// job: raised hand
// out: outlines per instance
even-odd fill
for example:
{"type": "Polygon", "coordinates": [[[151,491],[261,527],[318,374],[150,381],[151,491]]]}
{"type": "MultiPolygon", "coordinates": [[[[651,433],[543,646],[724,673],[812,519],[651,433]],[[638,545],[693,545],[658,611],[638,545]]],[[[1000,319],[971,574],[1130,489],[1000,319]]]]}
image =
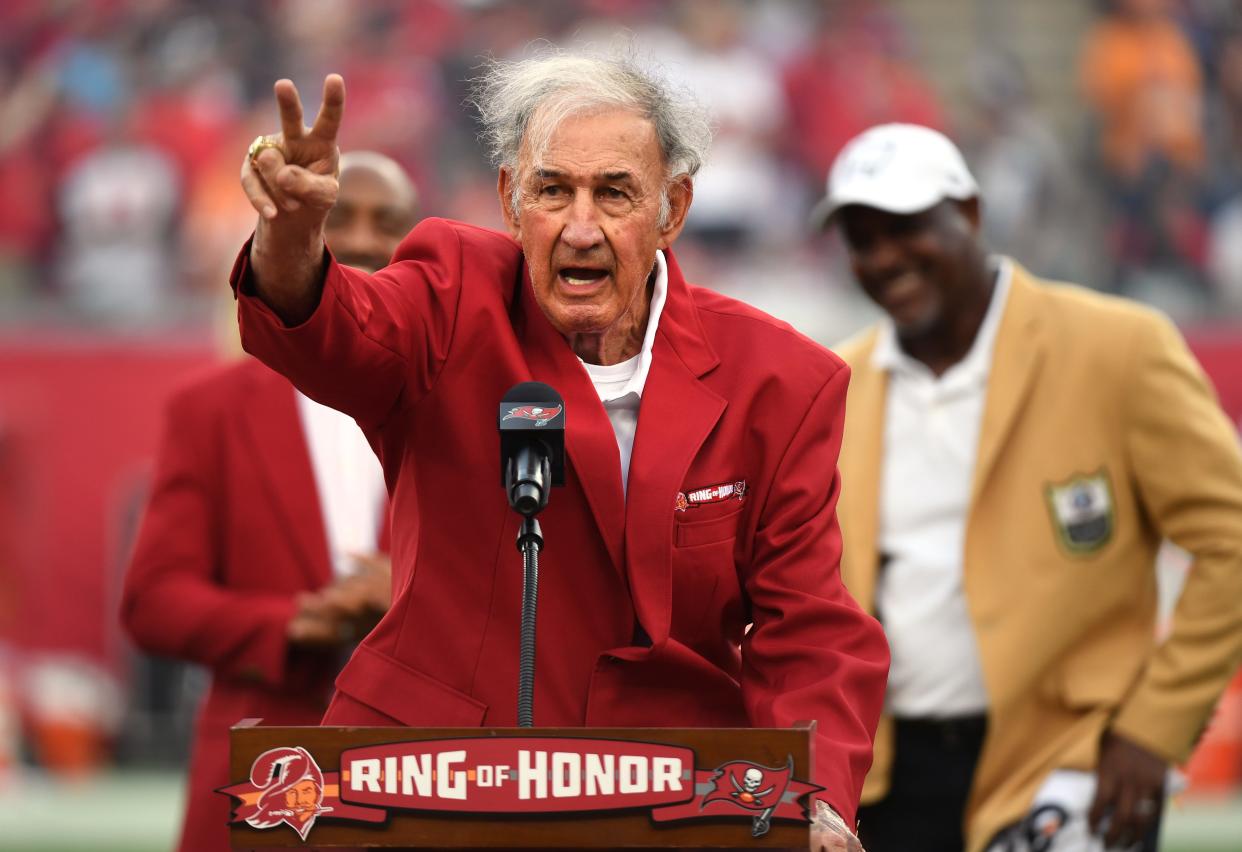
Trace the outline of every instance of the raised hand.
{"type": "Polygon", "coordinates": [[[322,104],[312,128],[303,126],[303,109],[297,89],[289,79],[277,80],[274,90],[279,109],[281,133],[258,138],[244,159],[241,176],[242,185],[252,205],[268,221],[282,214],[294,214],[291,219],[304,221],[308,224],[320,225],[336,199],[339,152],[336,141],[343,113],[345,94],[343,78],[333,73],[325,79],[322,104]]]}
{"type": "Polygon", "coordinates": [[[322,103],[313,127],[304,127],[302,105],[295,86],[285,78],[274,85],[282,132],[256,139],[244,159],[241,174],[242,187],[260,216],[249,255],[255,292],[289,327],[307,320],[317,307],[322,287],[324,248],[323,225],[338,193],[339,150],[336,141],[343,113],[345,94],[343,79],[334,73],[325,78],[322,103]]]}

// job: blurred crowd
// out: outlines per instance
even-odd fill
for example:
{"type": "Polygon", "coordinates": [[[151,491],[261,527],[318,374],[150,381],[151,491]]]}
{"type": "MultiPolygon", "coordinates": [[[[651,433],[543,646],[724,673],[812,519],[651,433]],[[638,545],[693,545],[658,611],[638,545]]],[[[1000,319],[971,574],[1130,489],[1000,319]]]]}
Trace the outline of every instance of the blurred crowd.
{"type": "MultiPolygon", "coordinates": [[[[897,2],[881,0],[155,0],[8,0],[0,6],[0,331],[57,327],[126,335],[211,327],[235,253],[253,225],[253,213],[238,186],[238,171],[251,138],[278,129],[271,83],[289,76],[313,112],[325,72],[343,73],[348,93],[341,147],[387,153],[414,175],[424,214],[500,226],[494,176],[479,142],[468,86],[484,57],[511,58],[548,42],[630,45],[688,87],[715,115],[717,136],[677,253],[691,280],[708,281],[830,343],[857,328],[869,310],[850,286],[840,246],[808,229],[807,213],[823,191],[826,170],[845,141],[876,122],[907,121],[942,129],[961,141],[982,187],[988,242],[1039,273],[1153,301],[1184,321],[1242,314],[1242,3],[1235,0],[1117,0],[1101,3],[1083,31],[1063,34],[1075,46],[1077,89],[1068,125],[1035,96],[1031,69],[1007,49],[1022,33],[999,33],[962,59],[968,82],[964,97],[941,93],[897,2]]],[[[0,694],[0,740],[7,722],[0,694]]]]}
{"type": "Polygon", "coordinates": [[[823,257],[835,247],[809,238],[805,217],[843,140],[875,122],[902,120],[949,130],[964,142],[983,184],[991,242],[1039,271],[1154,300],[1187,319],[1242,307],[1242,27],[1233,0],[1121,0],[1100,4],[1095,25],[1065,37],[1080,44],[1078,127],[1056,127],[1033,96],[1028,74],[1000,38],[983,42],[969,63],[968,96],[947,104],[921,65],[918,39],[904,26],[899,4],[873,0],[796,0],[778,3],[737,0],[360,0],[215,0],[13,0],[0,8],[0,305],[8,326],[76,323],[127,331],[201,323],[235,248],[252,224],[235,176],[252,136],[274,128],[273,79],[290,76],[313,106],[324,72],[341,71],[349,89],[343,146],[376,149],[397,158],[416,178],[428,213],[496,225],[493,179],[477,141],[468,83],[484,56],[517,56],[537,41],[610,43],[627,39],[712,108],[719,130],[712,159],[698,184],[683,263],[693,274],[785,315],[835,285],[834,319],[808,320],[810,334],[829,338],[857,324],[841,281],[825,281],[823,257]]]}

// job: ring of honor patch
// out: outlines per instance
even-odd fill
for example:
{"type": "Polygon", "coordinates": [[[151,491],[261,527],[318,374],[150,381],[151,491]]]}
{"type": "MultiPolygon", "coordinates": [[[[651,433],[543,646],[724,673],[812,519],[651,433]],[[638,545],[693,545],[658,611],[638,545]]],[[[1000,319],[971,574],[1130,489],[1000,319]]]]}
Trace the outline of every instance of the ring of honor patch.
{"type": "Polygon", "coordinates": [[[1084,554],[1093,552],[1104,546],[1112,537],[1114,522],[1113,497],[1108,472],[1102,468],[1097,472],[1086,475],[1076,475],[1061,483],[1051,483],[1046,486],[1046,493],[1052,520],[1063,546],[1073,554],[1084,554]]]}

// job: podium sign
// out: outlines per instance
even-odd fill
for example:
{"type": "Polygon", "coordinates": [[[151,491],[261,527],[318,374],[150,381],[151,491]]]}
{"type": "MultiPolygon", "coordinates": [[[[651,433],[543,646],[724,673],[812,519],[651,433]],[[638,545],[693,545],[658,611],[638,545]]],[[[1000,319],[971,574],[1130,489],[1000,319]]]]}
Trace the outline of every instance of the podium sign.
{"type": "Polygon", "coordinates": [[[807,796],[821,788],[809,783],[812,725],[789,729],[713,729],[495,728],[439,729],[327,727],[263,727],[258,720],[244,720],[231,730],[230,784],[216,792],[231,797],[231,841],[233,848],[378,846],[429,849],[631,848],[808,849],[807,796]]]}

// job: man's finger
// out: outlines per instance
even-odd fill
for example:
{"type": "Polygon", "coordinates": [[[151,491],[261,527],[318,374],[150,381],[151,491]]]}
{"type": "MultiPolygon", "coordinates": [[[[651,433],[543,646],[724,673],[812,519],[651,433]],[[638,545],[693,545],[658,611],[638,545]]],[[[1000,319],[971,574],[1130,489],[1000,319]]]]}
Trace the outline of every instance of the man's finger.
{"type": "Polygon", "coordinates": [[[1116,797],[1115,805],[1110,826],[1105,835],[1105,846],[1110,847],[1124,844],[1128,845],[1138,839],[1135,812],[1136,795],[1131,784],[1122,784],[1116,797]]]}
{"type": "Polygon", "coordinates": [[[242,186],[251,204],[260,215],[269,220],[276,216],[277,209],[275,204],[262,181],[251,166],[248,157],[243,166],[241,180],[242,186]]]}
{"type": "Polygon", "coordinates": [[[328,209],[335,203],[339,185],[337,179],[330,175],[321,175],[299,166],[285,165],[279,169],[274,179],[279,192],[290,198],[320,209],[328,209]]]}
{"type": "Polygon", "coordinates": [[[278,104],[282,131],[286,140],[296,140],[302,138],[304,131],[303,108],[296,87],[290,79],[280,79],[274,85],[274,90],[278,104]]]}
{"type": "Polygon", "coordinates": [[[1088,824],[1094,833],[1099,833],[1101,823],[1105,815],[1115,805],[1115,786],[1111,773],[1105,772],[1102,766],[1098,778],[1096,794],[1088,813],[1088,824]]]}
{"type": "Polygon", "coordinates": [[[280,209],[291,211],[301,208],[301,202],[290,194],[279,182],[278,177],[281,170],[286,167],[284,156],[278,149],[269,148],[261,151],[257,157],[252,161],[252,165],[265,185],[272,199],[280,209]]]}
{"type": "Polygon", "coordinates": [[[327,141],[334,142],[338,134],[343,114],[345,99],[345,90],[343,78],[338,74],[330,74],[325,78],[322,104],[311,132],[315,136],[327,141]]]}

